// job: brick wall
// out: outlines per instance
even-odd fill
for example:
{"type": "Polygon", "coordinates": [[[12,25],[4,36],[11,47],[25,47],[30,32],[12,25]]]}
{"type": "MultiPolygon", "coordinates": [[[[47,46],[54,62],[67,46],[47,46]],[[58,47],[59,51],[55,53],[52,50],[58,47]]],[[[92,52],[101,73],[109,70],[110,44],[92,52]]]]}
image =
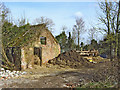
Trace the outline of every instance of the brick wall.
{"type": "Polygon", "coordinates": [[[22,69],[30,68],[34,67],[34,47],[42,47],[42,64],[46,64],[48,61],[48,60],[52,59],[56,57],[60,54],[60,48],[59,44],[55,41],[55,39],[52,35],[48,30],[41,30],[41,33],[39,37],[37,37],[36,41],[32,42],[32,44],[28,44],[28,46],[26,46],[22,47],[21,52],[21,65],[22,69]],[[40,39],[40,37],[46,37],[46,45],[41,44],[40,39]]]}

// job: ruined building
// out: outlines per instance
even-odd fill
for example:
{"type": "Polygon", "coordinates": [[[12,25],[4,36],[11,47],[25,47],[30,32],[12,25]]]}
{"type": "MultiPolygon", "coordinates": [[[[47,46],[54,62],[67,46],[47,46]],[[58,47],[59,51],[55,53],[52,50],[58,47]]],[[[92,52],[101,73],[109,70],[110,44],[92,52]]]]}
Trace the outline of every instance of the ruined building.
{"type": "Polygon", "coordinates": [[[10,47],[6,49],[7,55],[9,59],[10,60],[18,66],[16,67],[22,68],[20,69],[33,68],[35,63],[36,64],[37,64],[41,66],[44,64],[45,64],[49,61],[48,60],[52,59],[56,57],[60,54],[60,47],[58,43],[50,31],[46,28],[45,27],[44,25],[38,24],[40,25],[36,25],[30,26],[30,30],[29,30],[23,34],[21,38],[17,41],[15,45],[10,47]],[[27,42],[23,43],[25,44],[21,44],[19,43],[24,42],[24,38],[26,37],[28,38],[27,42]],[[13,51],[17,51],[17,53],[15,52],[13,51]]]}

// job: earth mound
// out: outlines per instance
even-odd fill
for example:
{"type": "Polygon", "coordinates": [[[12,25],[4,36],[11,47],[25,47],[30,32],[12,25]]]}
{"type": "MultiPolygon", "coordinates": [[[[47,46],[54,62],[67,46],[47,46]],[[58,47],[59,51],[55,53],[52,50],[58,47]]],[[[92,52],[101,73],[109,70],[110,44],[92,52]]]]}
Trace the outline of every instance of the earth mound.
{"type": "Polygon", "coordinates": [[[93,68],[95,64],[90,62],[88,62],[90,61],[82,56],[79,56],[81,55],[77,52],[72,50],[70,51],[69,51],[62,53],[57,57],[48,61],[49,64],[58,65],[61,67],[69,66],[71,68],[79,68],[84,67],[93,68]]]}

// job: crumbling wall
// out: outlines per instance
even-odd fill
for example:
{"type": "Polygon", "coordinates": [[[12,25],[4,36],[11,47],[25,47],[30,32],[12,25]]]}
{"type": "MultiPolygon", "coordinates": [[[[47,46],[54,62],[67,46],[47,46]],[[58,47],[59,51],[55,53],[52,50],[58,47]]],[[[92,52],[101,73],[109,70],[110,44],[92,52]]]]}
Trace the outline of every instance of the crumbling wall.
{"type": "Polygon", "coordinates": [[[32,47],[26,47],[28,46],[24,47],[21,49],[21,68],[24,69],[28,68],[32,68],[34,64],[34,55],[33,51],[34,53],[34,48],[32,47]]]}
{"type": "MultiPolygon", "coordinates": [[[[52,35],[48,30],[42,30],[40,35],[39,37],[35,37],[37,38],[36,41],[35,41],[30,44],[27,45],[29,46],[24,46],[21,50],[21,57],[22,55],[21,59],[22,57],[21,65],[22,69],[31,68],[33,67],[36,61],[34,60],[37,60],[37,62],[41,60],[38,60],[38,56],[37,58],[34,54],[34,47],[41,47],[42,49],[42,64],[46,64],[48,61],[48,60],[52,59],[56,57],[60,54],[60,48],[59,44],[55,41],[55,39],[52,35]],[[40,38],[41,37],[46,37],[46,45],[42,44],[41,45],[40,38]]],[[[38,62],[37,64],[39,64],[38,62]]]]}
{"type": "Polygon", "coordinates": [[[59,44],[55,41],[55,39],[50,32],[46,30],[46,31],[41,32],[40,38],[42,36],[46,37],[46,45],[44,45],[40,44],[40,45],[42,48],[42,58],[43,64],[47,64],[45,63],[49,62],[47,61],[56,57],[60,54],[60,48],[59,44]]]}
{"type": "Polygon", "coordinates": [[[42,47],[42,63],[45,64],[49,61],[48,60],[52,59],[56,57],[60,54],[60,48],[59,44],[55,41],[55,39],[51,33],[47,30],[42,30],[40,35],[36,41],[32,43],[32,47],[42,47]],[[41,45],[40,38],[41,37],[46,37],[46,45],[42,44],[41,45]]]}
{"type": "Polygon", "coordinates": [[[7,60],[3,59],[2,61],[2,65],[7,67],[4,67],[4,68],[12,70],[13,69],[17,70],[21,70],[21,48],[19,47],[6,47],[4,48],[6,55],[7,58],[9,62],[8,64],[7,60]],[[10,64],[11,62],[11,66],[10,64]]]}
{"type": "Polygon", "coordinates": [[[26,66],[27,64],[25,56],[25,49],[23,48],[21,48],[21,67],[22,69],[26,69],[27,67],[26,66]]]}

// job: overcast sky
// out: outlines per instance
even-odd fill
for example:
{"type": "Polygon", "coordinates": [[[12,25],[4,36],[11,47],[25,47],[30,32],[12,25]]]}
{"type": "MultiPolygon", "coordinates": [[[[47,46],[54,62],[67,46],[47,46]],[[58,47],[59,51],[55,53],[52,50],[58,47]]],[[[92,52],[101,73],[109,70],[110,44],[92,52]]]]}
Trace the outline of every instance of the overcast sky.
{"type": "MultiPolygon", "coordinates": [[[[55,24],[54,29],[53,35],[55,36],[59,34],[60,34],[61,30],[61,27],[65,25],[66,26],[68,27],[67,31],[72,31],[72,28],[75,23],[75,19],[76,15],[78,17],[83,17],[84,21],[85,21],[86,29],[90,28],[92,24],[93,25],[96,24],[98,20],[97,18],[97,14],[98,2],[5,2],[5,4],[11,11],[12,16],[14,20],[18,20],[16,19],[20,18],[25,15],[25,16],[29,21],[32,25],[35,19],[40,17],[42,16],[52,19],[55,24]]],[[[84,38],[86,37],[84,34],[84,38]]]]}

